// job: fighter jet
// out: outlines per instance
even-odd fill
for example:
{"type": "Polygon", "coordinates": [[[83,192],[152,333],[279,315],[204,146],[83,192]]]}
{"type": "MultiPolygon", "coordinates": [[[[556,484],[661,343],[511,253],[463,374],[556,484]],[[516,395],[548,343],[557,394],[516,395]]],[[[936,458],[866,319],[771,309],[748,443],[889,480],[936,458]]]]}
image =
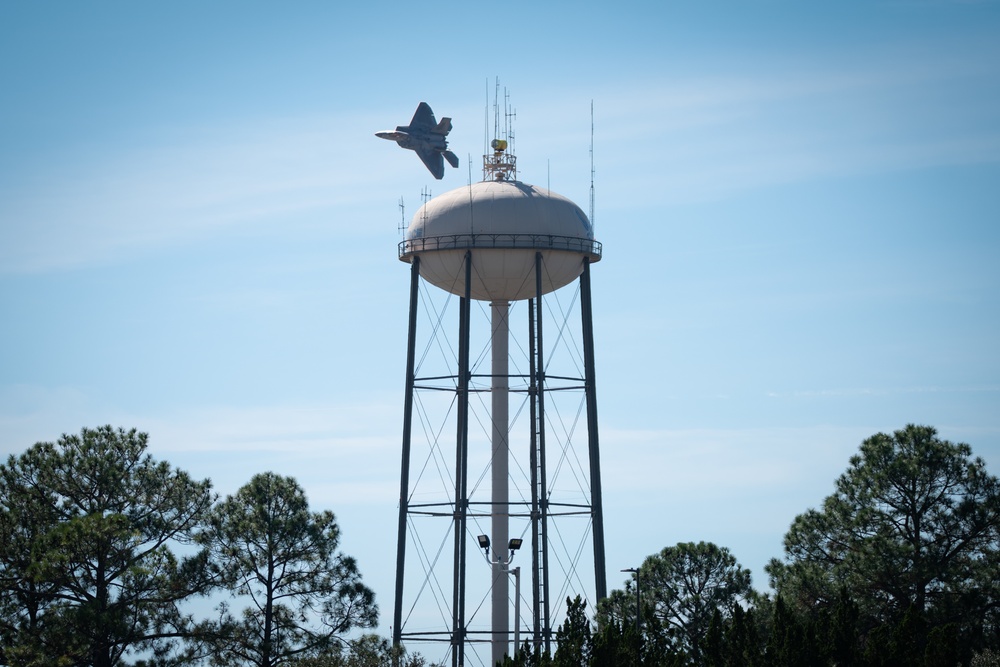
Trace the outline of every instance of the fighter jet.
{"type": "Polygon", "coordinates": [[[405,126],[397,126],[395,131],[382,131],[374,134],[380,138],[396,141],[399,146],[416,152],[425,165],[436,179],[442,179],[444,174],[443,156],[452,167],[458,168],[459,161],[456,155],[447,149],[448,144],[445,138],[452,129],[451,119],[446,117],[438,123],[435,119],[433,111],[427,103],[420,102],[409,125],[405,126]]]}

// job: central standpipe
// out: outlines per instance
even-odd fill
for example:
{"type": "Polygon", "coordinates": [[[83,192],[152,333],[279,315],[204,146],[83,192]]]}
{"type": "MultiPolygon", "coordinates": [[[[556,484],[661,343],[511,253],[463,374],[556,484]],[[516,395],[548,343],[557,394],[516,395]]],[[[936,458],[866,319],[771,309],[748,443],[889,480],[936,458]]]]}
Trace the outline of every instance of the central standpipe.
{"type": "Polygon", "coordinates": [[[507,301],[493,301],[491,305],[491,330],[492,378],[491,383],[492,455],[491,460],[492,480],[491,511],[491,543],[494,549],[491,564],[492,584],[491,588],[492,608],[492,660],[494,665],[501,661],[508,652],[509,640],[509,584],[507,570],[507,548],[509,537],[509,489],[508,478],[509,456],[509,322],[509,305],[507,301]]]}

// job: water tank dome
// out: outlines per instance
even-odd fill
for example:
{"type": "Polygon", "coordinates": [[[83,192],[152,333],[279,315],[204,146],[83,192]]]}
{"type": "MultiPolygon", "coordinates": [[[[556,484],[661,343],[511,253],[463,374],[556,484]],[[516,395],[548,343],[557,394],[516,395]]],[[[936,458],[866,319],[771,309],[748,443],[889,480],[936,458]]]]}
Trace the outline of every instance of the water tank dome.
{"type": "Polygon", "coordinates": [[[594,240],[592,224],[582,210],[570,200],[551,191],[517,181],[479,181],[445,193],[426,202],[414,215],[399,248],[400,259],[409,262],[416,256],[420,256],[420,275],[429,282],[456,295],[464,296],[464,262],[467,251],[472,251],[472,275],[470,295],[474,299],[495,302],[520,300],[536,296],[535,263],[537,253],[542,255],[542,294],[553,291],[572,282],[581,274],[585,257],[594,262],[601,258],[601,245],[594,240]]]}

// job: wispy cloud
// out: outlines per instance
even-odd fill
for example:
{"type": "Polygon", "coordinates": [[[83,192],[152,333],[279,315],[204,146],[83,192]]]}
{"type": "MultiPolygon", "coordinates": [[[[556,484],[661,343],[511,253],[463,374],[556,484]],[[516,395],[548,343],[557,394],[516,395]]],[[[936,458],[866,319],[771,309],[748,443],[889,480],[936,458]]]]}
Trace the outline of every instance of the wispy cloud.
{"type": "MultiPolygon", "coordinates": [[[[237,233],[267,225],[274,229],[315,221],[318,216],[330,230],[365,231],[356,211],[378,197],[370,148],[374,142],[370,132],[361,132],[365,118],[306,117],[247,121],[229,126],[169,129],[148,138],[146,143],[111,146],[53,157],[67,162],[21,175],[17,187],[0,201],[0,272],[29,272],[72,267],[102,262],[152,247],[161,247],[224,233],[237,233]]],[[[394,165],[381,165],[382,173],[394,165]]]]}
{"type": "MultiPolygon", "coordinates": [[[[643,207],[653,202],[680,203],[715,199],[751,189],[828,178],[838,178],[938,166],[1000,162],[1000,134],[992,120],[1000,111],[1000,100],[991,92],[1000,76],[996,46],[977,48],[963,46],[937,47],[901,44],[886,53],[859,54],[850,61],[812,61],[747,64],[742,71],[714,72],[696,78],[666,77],[638,82],[605,83],[597,97],[597,164],[602,202],[617,207],[643,207]],[[626,172],[630,177],[609,182],[608,175],[626,172]]],[[[568,151],[588,140],[581,127],[561,137],[573,140],[563,148],[568,151]]],[[[556,114],[540,114],[542,120],[556,114]]]]}
{"type": "Polygon", "coordinates": [[[932,394],[941,393],[954,394],[973,393],[977,394],[988,393],[1000,393],[1000,385],[971,385],[950,387],[944,386],[879,387],[861,388],[840,388],[801,390],[797,390],[789,392],[768,392],[767,396],[776,398],[787,397],[817,397],[886,396],[912,394],[932,394]]]}
{"type": "Polygon", "coordinates": [[[304,484],[328,489],[340,504],[390,499],[399,494],[392,481],[398,478],[399,419],[400,405],[377,397],[293,405],[245,406],[221,406],[166,410],[137,414],[103,404],[76,388],[46,389],[22,385],[0,389],[3,408],[0,412],[0,431],[6,436],[0,454],[17,454],[37,441],[54,441],[63,433],[77,433],[80,429],[108,423],[126,428],[135,427],[150,434],[150,451],[158,458],[187,469],[195,476],[212,478],[217,489],[228,494],[247,481],[251,475],[270,469],[302,478],[304,484]]]}
{"type": "Polygon", "coordinates": [[[655,490],[660,493],[681,494],[710,487],[717,495],[738,496],[748,490],[798,485],[818,468],[825,468],[834,461],[847,462],[844,453],[856,449],[861,440],[877,430],[870,426],[849,427],[820,425],[813,427],[737,428],[726,429],[638,430],[605,429],[601,435],[602,447],[616,455],[607,457],[605,478],[616,485],[614,492],[638,496],[655,490]]]}
{"type": "MultiPolygon", "coordinates": [[[[743,71],[637,81],[596,81],[587,95],[597,98],[597,165],[603,205],[621,207],[715,199],[739,191],[785,183],[939,165],[1000,161],[1000,132],[993,122],[1000,103],[988,90],[1000,73],[989,56],[997,50],[924,55],[915,47],[896,54],[833,64],[824,62],[787,63],[743,71]]],[[[373,202],[386,201],[385,182],[408,182],[402,175],[418,175],[411,160],[393,155],[371,135],[383,122],[363,112],[357,115],[246,119],[222,125],[161,128],[137,141],[51,157],[57,162],[21,175],[0,202],[0,272],[42,271],[107,261],[145,249],[264,226],[322,221],[331,229],[359,232],[367,225],[359,219],[373,202]]],[[[574,106],[588,108],[579,91],[569,91],[539,105],[517,125],[519,134],[541,138],[519,149],[525,175],[540,183],[549,156],[560,166],[586,157],[588,122],[554,122],[574,106]]],[[[478,148],[477,122],[467,122],[453,138],[456,149],[478,148]]],[[[578,181],[586,172],[573,171],[578,181]]]]}
{"type": "MultiPolygon", "coordinates": [[[[711,490],[714,504],[738,503],[740,498],[765,498],[771,495],[790,498],[811,494],[818,498],[816,489],[832,489],[833,480],[846,468],[848,460],[864,439],[878,432],[891,432],[904,424],[818,425],[814,426],[639,430],[605,428],[601,434],[602,449],[610,453],[604,460],[605,490],[628,502],[644,504],[654,497],[667,498],[684,497],[711,490]]],[[[939,424],[941,438],[973,441],[974,452],[990,460],[1000,460],[1000,429],[982,427],[972,433],[964,427],[939,424]]]]}

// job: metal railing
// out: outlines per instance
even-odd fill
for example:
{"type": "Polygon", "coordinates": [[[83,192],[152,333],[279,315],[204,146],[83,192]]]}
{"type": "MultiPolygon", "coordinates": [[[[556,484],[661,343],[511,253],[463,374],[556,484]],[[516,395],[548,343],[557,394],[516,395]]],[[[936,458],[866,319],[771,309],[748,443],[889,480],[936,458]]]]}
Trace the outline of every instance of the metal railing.
{"type": "Polygon", "coordinates": [[[405,240],[398,244],[399,259],[405,259],[412,255],[424,252],[489,248],[502,249],[560,250],[589,255],[592,262],[600,259],[602,251],[602,243],[586,238],[545,234],[485,233],[478,234],[458,234],[417,238],[405,240]]]}

